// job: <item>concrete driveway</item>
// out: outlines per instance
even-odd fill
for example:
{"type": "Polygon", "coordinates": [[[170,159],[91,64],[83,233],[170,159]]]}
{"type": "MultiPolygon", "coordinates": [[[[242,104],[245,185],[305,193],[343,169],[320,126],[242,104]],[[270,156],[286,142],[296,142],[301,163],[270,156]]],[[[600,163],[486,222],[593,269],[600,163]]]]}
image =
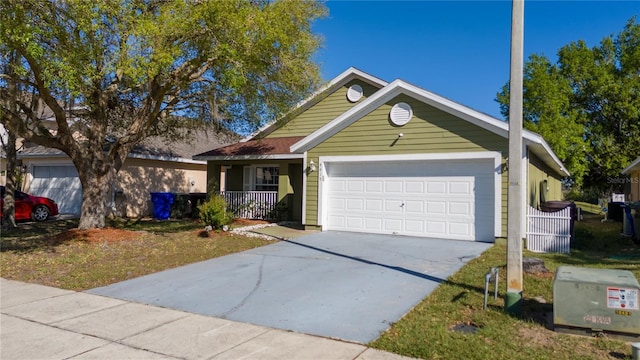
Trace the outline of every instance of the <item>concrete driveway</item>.
{"type": "Polygon", "coordinates": [[[95,294],[275,328],[363,343],[372,341],[469,260],[478,256],[491,245],[486,243],[338,232],[321,232],[274,244],[145,276],[87,291],[95,294]]]}

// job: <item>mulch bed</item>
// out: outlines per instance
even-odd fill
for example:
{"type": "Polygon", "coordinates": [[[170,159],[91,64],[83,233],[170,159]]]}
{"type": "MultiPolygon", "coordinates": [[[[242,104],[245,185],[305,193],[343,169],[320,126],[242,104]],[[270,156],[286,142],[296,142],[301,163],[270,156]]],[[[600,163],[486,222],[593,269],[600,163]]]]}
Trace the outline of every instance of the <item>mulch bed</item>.
{"type": "Polygon", "coordinates": [[[91,229],[85,230],[71,229],[54,236],[51,240],[55,243],[63,243],[72,240],[83,241],[90,243],[98,243],[134,240],[143,234],[139,231],[134,231],[112,228],[104,228],[102,229],[91,229]]]}

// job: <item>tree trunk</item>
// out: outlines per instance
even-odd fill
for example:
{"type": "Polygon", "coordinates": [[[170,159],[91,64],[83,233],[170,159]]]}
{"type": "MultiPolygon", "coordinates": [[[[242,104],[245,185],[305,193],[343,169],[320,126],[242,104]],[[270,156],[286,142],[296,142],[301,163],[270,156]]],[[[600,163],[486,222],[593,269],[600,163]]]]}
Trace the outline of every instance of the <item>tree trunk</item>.
{"type": "Polygon", "coordinates": [[[7,143],[2,145],[6,151],[6,158],[7,162],[6,167],[6,187],[5,185],[6,192],[4,197],[3,220],[3,225],[8,228],[16,228],[17,226],[15,216],[15,198],[16,182],[17,178],[16,173],[16,165],[17,161],[16,150],[16,135],[12,132],[8,131],[8,138],[7,143]]]}
{"type": "Polygon", "coordinates": [[[97,174],[93,172],[88,168],[82,170],[78,168],[82,185],[83,203],[82,201],[81,215],[78,229],[83,230],[95,228],[105,228],[106,208],[111,189],[111,185],[115,176],[115,169],[112,168],[104,174],[97,174]]]}

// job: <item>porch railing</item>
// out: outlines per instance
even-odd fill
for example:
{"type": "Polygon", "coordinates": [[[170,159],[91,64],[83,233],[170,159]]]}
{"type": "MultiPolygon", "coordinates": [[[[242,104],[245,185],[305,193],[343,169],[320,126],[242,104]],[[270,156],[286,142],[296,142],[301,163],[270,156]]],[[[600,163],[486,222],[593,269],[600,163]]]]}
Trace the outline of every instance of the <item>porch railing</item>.
{"type": "Polygon", "coordinates": [[[225,199],[229,210],[233,212],[238,218],[253,219],[273,219],[277,203],[277,191],[225,191],[220,193],[225,199]]]}

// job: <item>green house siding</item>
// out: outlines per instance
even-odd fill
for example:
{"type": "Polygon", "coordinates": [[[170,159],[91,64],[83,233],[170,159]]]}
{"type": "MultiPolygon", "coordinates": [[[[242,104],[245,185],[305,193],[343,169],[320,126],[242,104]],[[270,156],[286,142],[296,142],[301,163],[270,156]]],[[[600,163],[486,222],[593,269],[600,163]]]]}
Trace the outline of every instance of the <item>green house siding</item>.
{"type": "MultiPolygon", "coordinates": [[[[381,106],[312,149],[308,153],[308,161],[312,160],[318,163],[319,156],[376,155],[463,152],[496,151],[503,153],[503,159],[507,156],[508,144],[505,138],[407,96],[401,95],[381,106]],[[389,120],[389,112],[392,106],[401,101],[410,104],[414,112],[412,120],[404,126],[400,127],[391,124],[389,120]],[[403,133],[403,137],[398,140],[398,133],[403,133]]],[[[318,210],[318,172],[311,172],[307,179],[306,210],[306,226],[317,226],[318,210]]],[[[505,171],[502,175],[502,234],[506,237],[506,222],[507,186],[508,178],[505,171]]]]}
{"type": "Polygon", "coordinates": [[[528,196],[527,201],[529,205],[535,208],[538,208],[541,202],[553,200],[563,200],[561,180],[558,175],[545,164],[536,156],[529,151],[528,176],[528,196]]]}
{"type": "Polygon", "coordinates": [[[362,102],[369,96],[379,89],[360,80],[352,80],[332,93],[318,95],[317,103],[297,116],[280,128],[265,136],[267,138],[271,138],[297,136],[306,136],[310,134],[348,110],[352,107],[362,102]],[[355,84],[360,85],[363,89],[363,97],[357,102],[353,103],[348,100],[346,96],[348,88],[355,84]]]}

